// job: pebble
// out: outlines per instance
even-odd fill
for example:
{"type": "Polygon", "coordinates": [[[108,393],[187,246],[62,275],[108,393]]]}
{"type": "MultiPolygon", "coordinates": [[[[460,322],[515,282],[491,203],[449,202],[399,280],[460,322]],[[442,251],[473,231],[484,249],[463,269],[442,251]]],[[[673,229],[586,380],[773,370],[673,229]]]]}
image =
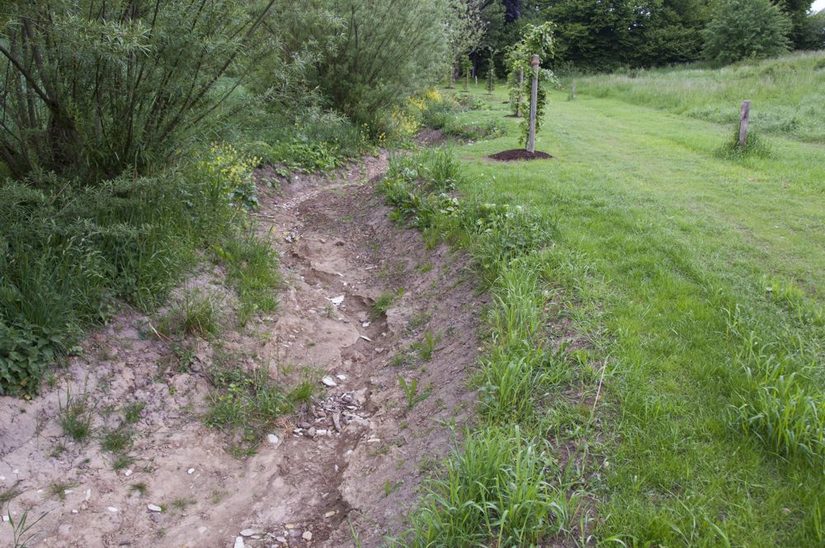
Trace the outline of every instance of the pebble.
{"type": "Polygon", "coordinates": [[[371,325],[370,322],[364,322],[361,324],[363,328],[367,328],[371,325]]]}
{"type": "Polygon", "coordinates": [[[162,512],[162,507],[159,506],[154,504],[149,504],[148,503],[147,508],[150,512],[162,512]]]}
{"type": "Polygon", "coordinates": [[[327,518],[329,518],[337,514],[337,511],[330,511],[326,513],[325,513],[324,517],[327,518]]]}
{"type": "Polygon", "coordinates": [[[383,353],[385,349],[380,347],[376,347],[378,348],[375,348],[375,353],[379,354],[383,353]]]}
{"type": "Polygon", "coordinates": [[[245,544],[242,536],[237,536],[234,543],[234,548],[245,548],[245,544]]]}
{"type": "Polygon", "coordinates": [[[286,538],[282,536],[279,536],[275,538],[276,541],[280,543],[285,544],[287,543],[287,539],[286,538]]]}
{"type": "Polygon", "coordinates": [[[337,378],[342,381],[343,381],[347,380],[348,376],[343,374],[339,374],[335,376],[337,378]]]}
{"type": "Polygon", "coordinates": [[[6,515],[3,515],[2,517],[2,521],[4,522],[8,522],[10,518],[6,515]]]}
{"type": "Polygon", "coordinates": [[[312,539],[312,534],[310,531],[306,531],[302,534],[302,538],[307,541],[311,541],[312,539]]]}
{"type": "Polygon", "coordinates": [[[240,532],[241,537],[250,537],[260,535],[264,533],[260,530],[248,528],[250,529],[245,529],[240,532]]]}
{"type": "Polygon", "coordinates": [[[187,474],[191,475],[195,472],[195,468],[190,468],[187,470],[187,474]]]}
{"type": "Polygon", "coordinates": [[[317,430],[314,428],[316,427],[313,427],[309,428],[308,432],[307,432],[310,437],[315,437],[317,433],[317,430]]]}
{"type": "Polygon", "coordinates": [[[274,445],[278,444],[280,440],[278,436],[274,434],[268,434],[267,436],[267,440],[270,444],[274,445]]]}
{"type": "Polygon", "coordinates": [[[335,306],[339,306],[344,303],[345,298],[344,294],[339,296],[327,299],[335,306]]]}
{"type": "Polygon", "coordinates": [[[322,378],[322,383],[326,386],[332,388],[330,387],[335,387],[338,385],[337,384],[334,379],[330,376],[326,376],[322,378]]]}
{"type": "Polygon", "coordinates": [[[125,476],[128,477],[132,475],[133,474],[133,470],[129,469],[127,469],[124,473],[125,476]]]}
{"type": "Polygon", "coordinates": [[[118,512],[118,508],[109,506],[107,509],[108,511],[112,513],[116,513],[118,512]]]}
{"type": "Polygon", "coordinates": [[[319,429],[316,431],[316,435],[321,436],[325,436],[328,434],[328,430],[324,429],[319,429]]]}
{"type": "Polygon", "coordinates": [[[372,338],[371,340],[369,337],[362,335],[361,334],[360,338],[368,342],[372,342],[372,338]]]}

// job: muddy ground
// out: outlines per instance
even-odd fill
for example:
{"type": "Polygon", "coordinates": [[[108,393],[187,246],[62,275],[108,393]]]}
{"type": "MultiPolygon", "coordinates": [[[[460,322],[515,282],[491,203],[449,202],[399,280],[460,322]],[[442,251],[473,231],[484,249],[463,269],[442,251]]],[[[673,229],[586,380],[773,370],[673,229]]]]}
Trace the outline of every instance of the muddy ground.
{"type": "MultiPolygon", "coordinates": [[[[277,177],[272,170],[260,171],[261,207],[256,215],[260,231],[280,253],[284,280],[277,312],[258,318],[241,329],[232,319],[233,300],[218,266],[206,265],[179,290],[210,291],[225,303],[225,326],[217,341],[196,340],[190,367],[168,367],[174,346],[152,330],[157,319],[127,310],[83,341],[82,352],[54,375],[34,402],[0,397],[0,501],[17,521],[27,509],[29,522],[44,516],[29,532],[35,535],[29,546],[317,546],[380,545],[403,532],[423,482],[451,447],[455,434],[472,416],[474,395],[468,386],[479,347],[478,328],[485,303],[475,287],[467,259],[445,247],[427,250],[418,232],[394,225],[374,187],[387,165],[386,155],[369,158],[329,176],[293,175],[273,190],[264,183],[277,177]],[[239,367],[263,366],[286,388],[308,375],[318,388],[311,404],[278,421],[252,457],[233,457],[227,435],[202,424],[210,386],[205,373],[219,351],[239,367]],[[101,448],[101,433],[116,426],[126,405],[138,401],[146,404],[137,423],[127,466],[115,471],[115,457],[101,448]],[[68,397],[90,401],[93,432],[90,440],[79,444],[65,436],[58,420],[68,397]],[[387,293],[396,295],[385,314],[375,314],[374,302],[387,293]],[[429,358],[422,340],[434,348],[429,358]]],[[[0,545],[11,545],[11,524],[0,523],[0,545]]]]}

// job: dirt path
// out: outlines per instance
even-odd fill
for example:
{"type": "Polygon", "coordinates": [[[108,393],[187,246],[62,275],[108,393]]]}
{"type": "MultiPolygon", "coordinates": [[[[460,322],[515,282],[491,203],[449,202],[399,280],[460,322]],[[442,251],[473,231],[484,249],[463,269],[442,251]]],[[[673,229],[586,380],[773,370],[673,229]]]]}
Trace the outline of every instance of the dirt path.
{"type": "MultiPolygon", "coordinates": [[[[279,252],[286,282],[278,312],[244,329],[226,329],[216,345],[199,340],[191,368],[181,371],[165,366],[172,350],[169,343],[147,335],[147,318],[136,313],[124,314],[85,342],[83,351],[34,402],[0,398],[0,501],[9,497],[13,517],[28,509],[30,521],[48,512],[32,530],[37,532],[33,546],[225,546],[382,545],[386,535],[399,535],[422,480],[451,446],[453,425],[462,425],[471,414],[474,397],[466,383],[477,355],[477,326],[484,304],[474,288],[466,260],[443,247],[427,251],[418,233],[392,225],[373,184],[387,168],[384,154],[326,177],[298,175],[283,183],[281,191],[262,190],[259,228],[279,252]],[[323,381],[311,404],[279,422],[254,456],[242,460],[229,455],[225,436],[201,424],[209,386],[203,374],[214,357],[218,346],[242,367],[267,366],[271,376],[287,384],[304,374],[323,381]],[[122,407],[133,400],[145,403],[128,467],[114,471],[111,455],[101,449],[98,438],[79,445],[67,439],[57,421],[68,390],[71,395],[85,394],[93,404],[94,432],[113,426],[122,407]],[[385,314],[375,314],[376,299],[395,294],[385,314]],[[149,505],[163,506],[163,512],[151,512],[149,505]]],[[[191,284],[226,295],[218,268],[202,271],[191,284]]],[[[0,545],[10,541],[10,526],[0,526],[0,545]]]]}

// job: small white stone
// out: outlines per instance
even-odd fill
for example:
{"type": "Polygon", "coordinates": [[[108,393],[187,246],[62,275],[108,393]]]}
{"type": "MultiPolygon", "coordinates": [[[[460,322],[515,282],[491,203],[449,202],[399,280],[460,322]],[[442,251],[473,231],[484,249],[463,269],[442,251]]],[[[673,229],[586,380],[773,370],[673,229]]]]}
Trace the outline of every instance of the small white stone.
{"type": "Polygon", "coordinates": [[[150,512],[162,512],[162,507],[159,506],[154,504],[149,504],[148,503],[147,508],[150,512]]]}
{"type": "Polygon", "coordinates": [[[362,335],[361,334],[360,338],[368,342],[372,342],[372,338],[371,340],[369,337],[362,335]]]}
{"type": "Polygon", "coordinates": [[[315,433],[319,436],[325,436],[328,434],[328,430],[324,429],[318,429],[315,433]]]}
{"type": "Polygon", "coordinates": [[[270,444],[274,445],[278,444],[280,440],[278,436],[274,434],[268,434],[267,436],[267,440],[270,444]]]}
{"type": "Polygon", "coordinates": [[[323,377],[322,382],[325,386],[330,387],[334,387],[338,386],[334,379],[330,376],[327,376],[323,377]]]}
{"type": "Polygon", "coordinates": [[[342,374],[338,374],[337,376],[336,374],[336,378],[342,381],[344,381],[348,379],[347,375],[342,374]]]}
{"type": "Polygon", "coordinates": [[[190,468],[187,470],[187,474],[191,475],[195,472],[195,468],[190,468]]]}
{"type": "Polygon", "coordinates": [[[248,528],[241,531],[240,534],[243,537],[250,537],[263,534],[262,533],[262,531],[255,529],[248,528]]]}
{"type": "Polygon", "coordinates": [[[2,517],[2,521],[4,522],[8,522],[9,520],[9,516],[7,515],[3,515],[2,517]]]}
{"type": "Polygon", "coordinates": [[[275,538],[276,541],[280,543],[285,544],[287,543],[287,539],[286,538],[282,536],[279,536],[275,538]]]}
{"type": "Polygon", "coordinates": [[[91,490],[90,488],[86,490],[85,496],[85,500],[88,501],[90,500],[91,494],[91,490]]]}
{"type": "Polygon", "coordinates": [[[302,534],[302,538],[307,541],[311,541],[312,539],[312,534],[310,531],[306,531],[302,534]]]}
{"type": "Polygon", "coordinates": [[[367,328],[371,325],[370,322],[364,322],[361,324],[363,328],[367,328]]]}
{"type": "Polygon", "coordinates": [[[237,536],[234,543],[234,548],[245,548],[245,544],[242,536],[237,536]]]}
{"type": "Polygon", "coordinates": [[[70,512],[73,514],[78,514],[78,510],[76,509],[74,509],[70,512]]]}
{"type": "Polygon", "coordinates": [[[339,306],[343,303],[345,299],[345,295],[342,295],[335,297],[327,299],[335,306],[339,306]]]}
{"type": "Polygon", "coordinates": [[[326,513],[325,513],[324,517],[327,518],[329,518],[337,514],[337,511],[330,511],[326,513]]]}
{"type": "Polygon", "coordinates": [[[125,476],[128,477],[132,475],[133,474],[133,470],[129,469],[127,469],[124,473],[125,476]]]}
{"type": "Polygon", "coordinates": [[[118,512],[118,508],[109,506],[107,509],[108,511],[112,513],[116,513],[118,512]]]}

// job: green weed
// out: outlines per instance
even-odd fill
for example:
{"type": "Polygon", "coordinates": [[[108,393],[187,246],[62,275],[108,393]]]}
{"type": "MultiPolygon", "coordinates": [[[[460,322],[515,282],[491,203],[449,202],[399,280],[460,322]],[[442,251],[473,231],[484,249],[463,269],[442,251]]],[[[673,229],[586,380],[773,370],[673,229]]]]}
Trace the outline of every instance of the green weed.
{"type": "Polygon", "coordinates": [[[411,348],[417,352],[421,360],[426,361],[431,361],[435,350],[441,339],[440,335],[435,335],[430,331],[425,332],[422,340],[413,344],[411,348]]]}
{"type": "Polygon", "coordinates": [[[140,401],[136,401],[126,405],[123,409],[123,419],[125,424],[130,425],[136,424],[140,419],[143,411],[145,407],[145,403],[140,401]]]}
{"type": "Polygon", "coordinates": [[[77,442],[83,442],[87,440],[91,434],[92,410],[89,406],[86,397],[74,397],[67,391],[65,402],[59,402],[59,422],[64,434],[77,442]]]}
{"type": "Polygon", "coordinates": [[[403,295],[403,289],[399,289],[393,292],[384,292],[376,298],[372,305],[372,314],[374,318],[384,316],[391,307],[395,301],[403,295]]]}
{"type": "Polygon", "coordinates": [[[121,453],[129,449],[132,443],[132,434],[122,426],[122,427],[106,431],[101,440],[101,447],[106,451],[117,454],[121,453]]]}
{"type": "Polygon", "coordinates": [[[199,290],[195,290],[187,293],[180,302],[175,305],[161,320],[158,326],[159,331],[166,335],[192,335],[204,338],[209,338],[217,336],[221,328],[219,306],[214,296],[199,290]]]}
{"type": "Polygon", "coordinates": [[[208,410],[204,419],[208,426],[221,429],[232,436],[236,455],[251,455],[271,427],[273,421],[281,415],[291,412],[295,405],[306,401],[310,398],[314,389],[311,382],[302,382],[289,393],[283,392],[269,376],[268,370],[260,367],[249,371],[227,364],[218,364],[208,373],[212,388],[208,398],[208,410]]]}
{"type": "Polygon", "coordinates": [[[271,312],[277,308],[277,289],[282,281],[279,274],[277,256],[270,244],[250,232],[249,233],[235,236],[224,241],[222,245],[213,247],[215,253],[227,269],[227,279],[237,293],[240,301],[239,322],[244,326],[254,314],[260,312],[271,312]]]}
{"type": "Polygon", "coordinates": [[[414,378],[409,381],[403,377],[399,377],[398,380],[399,385],[404,394],[408,410],[412,409],[416,405],[429,397],[432,391],[432,387],[428,386],[423,391],[419,392],[419,383],[418,379],[414,378]]]}

